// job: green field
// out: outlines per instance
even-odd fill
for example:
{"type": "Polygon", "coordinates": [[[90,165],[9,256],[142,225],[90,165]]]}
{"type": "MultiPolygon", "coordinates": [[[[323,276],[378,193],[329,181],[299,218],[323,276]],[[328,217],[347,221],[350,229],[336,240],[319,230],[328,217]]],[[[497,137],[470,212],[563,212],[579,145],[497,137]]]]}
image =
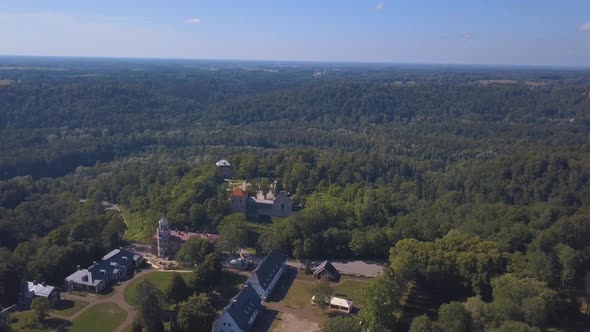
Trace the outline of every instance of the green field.
{"type": "Polygon", "coordinates": [[[70,332],[96,332],[113,331],[124,321],[127,316],[127,312],[122,309],[116,304],[111,302],[95,304],[73,321],[71,326],[69,329],[70,332]]]}
{"type": "Polygon", "coordinates": [[[55,307],[51,312],[55,314],[60,316],[67,317],[74,315],[88,305],[88,302],[82,301],[74,301],[62,299],[55,307]]]}
{"type": "MultiPolygon", "coordinates": [[[[135,279],[124,291],[124,297],[126,302],[133,305],[134,304],[134,300],[137,295],[138,289],[139,284],[144,280],[148,280],[153,283],[156,288],[164,292],[167,288],[172,278],[173,272],[153,272],[135,279]]],[[[188,284],[192,275],[192,272],[186,272],[184,273],[179,273],[188,284]]]]}
{"type": "Polygon", "coordinates": [[[66,327],[70,325],[70,322],[68,321],[55,318],[47,318],[42,326],[30,323],[33,321],[33,311],[24,311],[20,312],[11,314],[13,321],[10,326],[14,332],[47,332],[52,331],[59,330],[59,327],[66,327]]]}
{"type": "MultiPolygon", "coordinates": [[[[293,308],[298,308],[300,309],[310,305],[316,283],[309,280],[300,280],[296,279],[291,286],[284,300],[285,304],[293,308]]],[[[368,281],[364,279],[342,276],[340,281],[337,283],[331,283],[333,290],[333,296],[350,299],[358,306],[360,298],[360,290],[368,281]]]]}

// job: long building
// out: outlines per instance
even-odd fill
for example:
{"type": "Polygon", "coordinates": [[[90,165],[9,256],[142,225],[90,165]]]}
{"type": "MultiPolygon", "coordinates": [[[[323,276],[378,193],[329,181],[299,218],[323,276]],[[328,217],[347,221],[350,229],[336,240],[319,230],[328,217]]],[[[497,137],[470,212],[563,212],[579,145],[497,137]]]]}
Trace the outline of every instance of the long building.
{"type": "Polygon", "coordinates": [[[257,317],[263,309],[262,302],[266,300],[275,287],[285,270],[285,266],[286,258],[275,251],[273,251],[265,257],[255,270],[239,292],[224,309],[221,315],[215,322],[212,329],[213,332],[246,332],[250,331],[257,317]]]}
{"type": "Polygon", "coordinates": [[[158,221],[158,226],[155,233],[152,237],[152,250],[158,257],[165,258],[174,257],[182,245],[190,238],[198,238],[205,239],[212,243],[218,240],[219,236],[218,234],[203,233],[198,233],[185,231],[171,230],[165,215],[158,221]]]}
{"type": "Polygon", "coordinates": [[[143,257],[128,251],[119,249],[115,249],[102,257],[101,261],[95,262],[85,270],[80,268],[65,279],[66,290],[76,290],[89,291],[99,293],[110,285],[126,278],[134,273],[135,269],[143,263],[143,257]]]}

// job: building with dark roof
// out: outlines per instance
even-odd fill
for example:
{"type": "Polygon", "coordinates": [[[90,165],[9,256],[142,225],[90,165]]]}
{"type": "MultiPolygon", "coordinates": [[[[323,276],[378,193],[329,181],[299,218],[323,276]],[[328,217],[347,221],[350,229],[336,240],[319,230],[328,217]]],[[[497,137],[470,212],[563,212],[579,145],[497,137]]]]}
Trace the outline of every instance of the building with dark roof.
{"type": "Polygon", "coordinates": [[[285,269],[286,258],[276,251],[273,251],[267,255],[253,272],[249,280],[249,281],[262,299],[266,300],[274,288],[283,273],[285,269]]]}
{"type": "Polygon", "coordinates": [[[313,275],[316,279],[320,279],[321,278],[325,275],[332,281],[338,282],[339,278],[340,278],[340,274],[338,270],[327,260],[318,265],[314,270],[313,275]]]}
{"type": "Polygon", "coordinates": [[[236,296],[231,301],[228,306],[224,309],[220,317],[214,322],[212,332],[246,332],[250,330],[262,308],[262,300],[251,284],[247,282],[236,296]]]}
{"type": "Polygon", "coordinates": [[[75,290],[90,291],[98,293],[105,289],[109,285],[125,278],[133,273],[137,267],[143,263],[143,257],[125,250],[116,249],[103,256],[102,261],[96,262],[86,269],[80,268],[65,279],[65,285],[68,290],[75,290]]]}

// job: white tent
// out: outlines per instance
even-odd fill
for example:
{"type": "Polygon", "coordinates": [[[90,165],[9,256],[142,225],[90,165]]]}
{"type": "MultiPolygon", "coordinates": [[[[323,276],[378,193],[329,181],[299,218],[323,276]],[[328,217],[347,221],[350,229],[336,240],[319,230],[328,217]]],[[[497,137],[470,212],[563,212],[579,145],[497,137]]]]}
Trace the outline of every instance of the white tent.
{"type": "Polygon", "coordinates": [[[333,297],[330,302],[330,307],[336,309],[344,311],[348,313],[352,311],[353,306],[353,302],[349,300],[343,299],[344,298],[333,297]]]}

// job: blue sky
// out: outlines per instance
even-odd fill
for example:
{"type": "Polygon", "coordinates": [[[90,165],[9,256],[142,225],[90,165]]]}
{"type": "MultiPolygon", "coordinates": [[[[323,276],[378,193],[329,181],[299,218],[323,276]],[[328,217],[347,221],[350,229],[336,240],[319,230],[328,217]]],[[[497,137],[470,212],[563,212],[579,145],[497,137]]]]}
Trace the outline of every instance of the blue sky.
{"type": "Polygon", "coordinates": [[[221,59],[300,60],[469,64],[505,64],[590,66],[590,0],[407,0],[373,1],[349,0],[234,0],[101,0],[97,1],[75,0],[2,0],[0,4],[0,55],[17,55],[94,56],[221,59]]]}

